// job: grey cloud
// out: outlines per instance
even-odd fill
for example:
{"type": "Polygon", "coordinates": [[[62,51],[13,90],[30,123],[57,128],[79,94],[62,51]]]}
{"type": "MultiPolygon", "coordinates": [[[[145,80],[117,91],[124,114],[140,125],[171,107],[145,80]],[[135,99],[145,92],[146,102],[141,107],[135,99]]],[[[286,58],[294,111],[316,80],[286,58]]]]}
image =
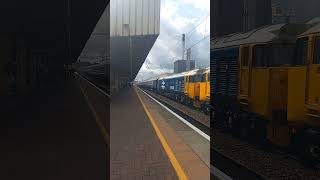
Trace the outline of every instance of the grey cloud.
{"type": "MultiPolygon", "coordinates": [[[[174,60],[181,59],[182,54],[181,37],[183,32],[179,33],[177,28],[169,22],[162,20],[161,25],[161,29],[160,34],[157,40],[149,54],[148,58],[150,58],[148,61],[140,71],[136,79],[138,80],[150,78],[165,72],[173,71],[173,66],[174,60]],[[148,68],[145,67],[147,63],[148,68]]],[[[197,67],[205,67],[209,66],[209,37],[200,43],[195,46],[191,49],[191,58],[196,60],[197,67]]],[[[186,47],[189,47],[203,38],[203,35],[198,33],[194,31],[191,38],[191,44],[186,44],[186,47]]],[[[195,24],[190,22],[185,26],[188,27],[184,32],[184,33],[188,31],[196,25],[202,19],[198,19],[198,20],[195,24]]]]}

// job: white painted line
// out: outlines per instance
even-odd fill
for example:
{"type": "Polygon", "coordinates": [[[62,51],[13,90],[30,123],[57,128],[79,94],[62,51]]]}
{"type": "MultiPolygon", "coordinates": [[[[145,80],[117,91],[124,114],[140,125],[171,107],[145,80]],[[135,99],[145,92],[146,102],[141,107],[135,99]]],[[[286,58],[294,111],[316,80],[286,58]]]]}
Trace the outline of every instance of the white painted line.
{"type": "Polygon", "coordinates": [[[109,98],[110,98],[110,95],[108,94],[103,90],[92,83],[88,80],[85,78],[81,76],[83,75],[81,75],[77,72],[74,73],[86,81],[91,85],[97,89],[103,94],[109,98]]]}
{"type": "Polygon", "coordinates": [[[233,179],[221,171],[215,167],[211,165],[210,172],[220,180],[233,180],[233,179]]]}
{"type": "Polygon", "coordinates": [[[194,130],[203,137],[209,141],[210,141],[210,136],[209,136],[196,127],[180,116],[164,105],[157,100],[141,89],[139,88],[141,91],[149,97],[160,105],[176,117],[184,123],[194,130]]]}

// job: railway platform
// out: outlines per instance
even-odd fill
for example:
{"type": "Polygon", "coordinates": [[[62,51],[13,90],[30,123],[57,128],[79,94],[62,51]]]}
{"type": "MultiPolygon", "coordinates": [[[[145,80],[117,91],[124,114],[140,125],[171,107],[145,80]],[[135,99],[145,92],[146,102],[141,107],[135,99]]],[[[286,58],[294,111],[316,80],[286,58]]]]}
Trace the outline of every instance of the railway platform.
{"type": "Polygon", "coordinates": [[[111,96],[105,94],[86,79],[75,74],[60,82],[34,92],[28,96],[2,101],[8,103],[1,109],[2,119],[1,132],[0,166],[1,170],[0,179],[98,179],[126,179],[210,179],[210,142],[180,120],[164,107],[159,104],[149,95],[137,87],[128,87],[111,96]],[[111,98],[110,107],[108,105],[111,98]],[[110,132],[105,131],[110,128],[110,132]]]}
{"type": "Polygon", "coordinates": [[[210,179],[210,142],[182,122],[176,117],[146,94],[136,86],[125,88],[111,96],[110,112],[111,114],[110,122],[111,130],[110,142],[111,174],[111,179],[206,179],[210,179]]]}
{"type": "Polygon", "coordinates": [[[71,76],[66,80],[62,80],[58,83],[40,89],[27,96],[7,99],[1,101],[1,123],[0,130],[1,137],[0,160],[0,179],[12,180],[19,179],[32,179],[36,180],[51,179],[81,179],[86,180],[90,179],[101,180],[105,180],[109,175],[109,160],[108,147],[99,127],[96,122],[94,113],[91,110],[77,82],[71,76]]]}

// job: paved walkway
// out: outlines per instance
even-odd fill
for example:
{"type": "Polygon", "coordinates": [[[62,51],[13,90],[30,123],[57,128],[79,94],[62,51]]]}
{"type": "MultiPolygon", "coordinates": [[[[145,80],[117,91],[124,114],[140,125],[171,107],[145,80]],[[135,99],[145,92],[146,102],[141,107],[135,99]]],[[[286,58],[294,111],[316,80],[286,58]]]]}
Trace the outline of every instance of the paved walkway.
{"type": "Polygon", "coordinates": [[[138,88],[137,87],[137,92],[140,96],[146,107],[156,123],[163,135],[176,158],[188,179],[193,180],[210,180],[210,142],[188,126],[179,119],[153,100],[138,88]]]}
{"type": "Polygon", "coordinates": [[[1,108],[1,115],[0,136],[1,140],[0,157],[0,179],[11,180],[11,179],[54,180],[68,180],[73,179],[82,180],[106,180],[109,175],[109,167],[108,150],[104,139],[99,129],[96,124],[94,117],[78,86],[74,80],[70,79],[48,88],[45,88],[27,97],[20,97],[18,99],[0,103],[8,105],[1,108]]]}
{"type": "Polygon", "coordinates": [[[152,179],[157,180],[166,179],[178,179],[174,169],[169,160],[143,108],[133,87],[123,89],[118,93],[111,96],[111,107],[110,111],[111,115],[111,120],[110,124],[111,130],[111,147],[110,145],[111,168],[110,173],[113,180],[119,179],[123,180],[130,179],[152,179]]]}

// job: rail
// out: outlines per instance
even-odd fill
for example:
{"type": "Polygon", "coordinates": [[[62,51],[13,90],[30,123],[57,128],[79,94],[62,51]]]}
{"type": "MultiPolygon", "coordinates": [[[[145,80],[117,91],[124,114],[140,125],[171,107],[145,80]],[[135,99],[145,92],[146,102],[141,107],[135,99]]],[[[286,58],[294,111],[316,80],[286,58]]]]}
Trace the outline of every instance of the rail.
{"type": "Polygon", "coordinates": [[[111,96],[107,92],[96,85],[92,83],[89,79],[83,76],[77,72],[74,73],[74,74],[82,79],[86,81],[92,86],[95,88],[101,93],[107,97],[108,97],[109,100],[111,96]]]}

